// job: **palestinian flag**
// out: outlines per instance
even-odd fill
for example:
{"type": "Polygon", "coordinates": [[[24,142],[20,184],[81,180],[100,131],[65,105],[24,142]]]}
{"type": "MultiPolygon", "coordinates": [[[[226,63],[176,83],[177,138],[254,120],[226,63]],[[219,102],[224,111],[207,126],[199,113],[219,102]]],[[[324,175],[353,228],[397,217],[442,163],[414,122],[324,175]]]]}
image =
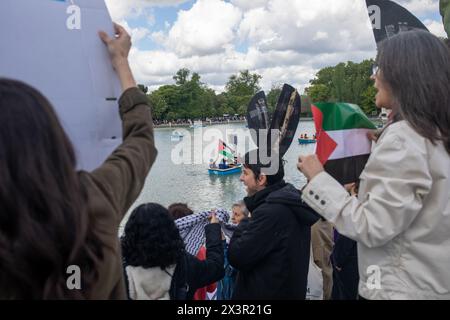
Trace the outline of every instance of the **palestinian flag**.
{"type": "Polygon", "coordinates": [[[371,151],[371,143],[367,137],[367,132],[376,129],[375,125],[370,121],[364,113],[357,105],[345,103],[317,103],[311,106],[315,122],[317,142],[316,153],[319,159],[324,166],[326,171],[342,184],[352,183],[358,181],[360,175],[367,161],[371,151]]]}
{"type": "Polygon", "coordinates": [[[229,159],[234,160],[234,157],[233,152],[234,152],[224,141],[220,140],[219,141],[219,154],[229,159]]]}

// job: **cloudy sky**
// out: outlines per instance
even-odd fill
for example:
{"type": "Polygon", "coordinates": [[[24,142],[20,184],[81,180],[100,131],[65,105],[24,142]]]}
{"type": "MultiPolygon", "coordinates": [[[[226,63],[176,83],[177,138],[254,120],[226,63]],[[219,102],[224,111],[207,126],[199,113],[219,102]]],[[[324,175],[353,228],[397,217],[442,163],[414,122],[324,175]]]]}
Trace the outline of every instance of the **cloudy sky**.
{"type": "MultiPolygon", "coordinates": [[[[173,83],[172,76],[181,68],[187,68],[200,74],[203,82],[218,92],[222,92],[229,76],[245,69],[261,74],[263,78],[261,84],[264,90],[269,90],[273,85],[288,83],[296,87],[302,92],[309,81],[320,68],[351,60],[356,62],[375,57],[375,45],[364,0],[168,0],[105,0],[114,20],[125,26],[132,35],[134,45],[130,57],[131,64],[138,81],[149,86],[152,91],[162,85],[173,83]]],[[[419,18],[434,33],[440,36],[445,36],[439,11],[438,0],[396,0],[419,18]]]]}

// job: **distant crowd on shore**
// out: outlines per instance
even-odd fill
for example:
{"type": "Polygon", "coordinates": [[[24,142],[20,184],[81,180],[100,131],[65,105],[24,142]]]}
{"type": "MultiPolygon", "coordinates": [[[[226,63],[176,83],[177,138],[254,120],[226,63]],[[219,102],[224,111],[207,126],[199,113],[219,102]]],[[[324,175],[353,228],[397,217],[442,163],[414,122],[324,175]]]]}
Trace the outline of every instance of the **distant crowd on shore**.
{"type": "Polygon", "coordinates": [[[204,124],[217,124],[233,122],[242,122],[246,121],[245,116],[232,116],[228,117],[218,117],[198,119],[186,119],[166,120],[162,120],[154,119],[153,122],[154,126],[170,126],[168,127],[175,126],[189,126],[193,125],[198,122],[202,122],[204,124]]]}

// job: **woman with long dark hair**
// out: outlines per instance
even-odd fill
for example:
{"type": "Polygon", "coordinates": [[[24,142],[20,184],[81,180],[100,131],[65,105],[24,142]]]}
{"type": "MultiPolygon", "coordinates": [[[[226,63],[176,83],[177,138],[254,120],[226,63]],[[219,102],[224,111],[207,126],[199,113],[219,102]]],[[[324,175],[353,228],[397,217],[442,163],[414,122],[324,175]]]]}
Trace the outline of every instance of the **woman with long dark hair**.
{"type": "Polygon", "coordinates": [[[186,251],[184,244],[176,225],[168,210],[160,205],[153,203],[139,205],[132,213],[126,225],[121,241],[129,299],[135,300],[192,300],[196,290],[222,279],[224,275],[224,255],[219,221],[215,215],[211,215],[211,223],[205,227],[206,247],[206,260],[200,260],[186,251]]]}
{"type": "Polygon", "coordinates": [[[77,172],[75,152],[50,103],[38,91],[23,83],[0,78],[0,286],[0,299],[121,299],[126,297],[122,273],[120,249],[117,235],[120,221],[140,192],[157,152],[154,145],[152,121],[147,98],[136,86],[127,59],[131,44],[130,37],[122,27],[115,25],[117,37],[113,40],[101,31],[100,36],[107,46],[111,56],[112,63],[120,79],[124,93],[119,101],[121,118],[123,122],[123,142],[99,168],[92,172],[77,172]],[[75,270],[79,270],[80,284],[72,286],[69,278],[75,270]]]}
{"type": "Polygon", "coordinates": [[[410,31],[395,36],[380,45],[373,77],[377,89],[376,106],[392,109],[394,119],[378,139],[368,162],[360,177],[359,196],[350,196],[344,188],[325,172],[316,156],[300,157],[298,167],[305,175],[309,182],[303,192],[303,199],[316,211],[334,224],[340,233],[358,242],[359,281],[359,295],[366,299],[450,299],[450,105],[450,50],[440,39],[425,31],[410,31]]]}

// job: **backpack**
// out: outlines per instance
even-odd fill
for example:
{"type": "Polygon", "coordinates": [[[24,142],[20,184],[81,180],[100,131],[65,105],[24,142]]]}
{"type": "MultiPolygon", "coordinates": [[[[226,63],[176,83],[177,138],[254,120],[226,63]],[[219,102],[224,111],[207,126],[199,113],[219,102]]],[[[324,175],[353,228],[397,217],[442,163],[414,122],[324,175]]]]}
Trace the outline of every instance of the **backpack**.
{"type": "Polygon", "coordinates": [[[170,299],[173,300],[188,300],[189,286],[187,276],[187,255],[185,251],[181,258],[177,259],[179,260],[176,267],[173,275],[172,276],[171,286],[169,291],[170,299]]]}

